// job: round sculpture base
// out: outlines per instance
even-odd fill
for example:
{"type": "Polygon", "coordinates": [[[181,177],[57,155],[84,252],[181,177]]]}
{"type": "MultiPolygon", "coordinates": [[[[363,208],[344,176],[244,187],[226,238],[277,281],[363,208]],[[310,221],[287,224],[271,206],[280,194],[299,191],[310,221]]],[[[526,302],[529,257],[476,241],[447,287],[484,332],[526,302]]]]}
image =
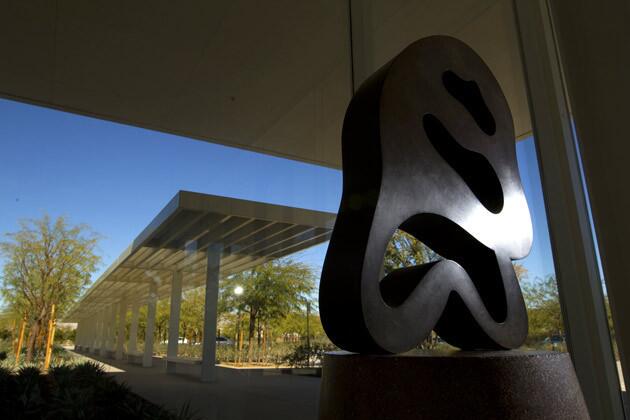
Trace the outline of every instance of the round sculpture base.
{"type": "Polygon", "coordinates": [[[510,351],[496,352],[471,352],[437,353],[428,351],[398,355],[363,355],[345,352],[334,352],[325,354],[321,387],[320,420],[355,419],[485,419],[588,419],[589,417],[570,357],[567,353],[510,351]]]}

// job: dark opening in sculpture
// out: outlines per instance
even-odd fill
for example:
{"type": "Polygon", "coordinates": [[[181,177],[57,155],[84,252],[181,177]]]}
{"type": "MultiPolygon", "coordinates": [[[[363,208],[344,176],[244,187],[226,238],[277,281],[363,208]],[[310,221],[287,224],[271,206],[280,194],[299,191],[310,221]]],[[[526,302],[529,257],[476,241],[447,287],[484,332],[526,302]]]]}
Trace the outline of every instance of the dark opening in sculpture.
{"type": "Polygon", "coordinates": [[[434,330],[447,342],[462,349],[509,349],[519,347],[527,336],[527,317],[524,303],[512,263],[528,254],[532,240],[532,226],[517,167],[512,117],[505,98],[495,78],[479,56],[462,42],[446,36],[435,36],[416,41],[362,84],[349,105],[344,122],[342,141],[343,165],[343,197],[323,269],[320,287],[320,312],[326,333],[336,345],[346,350],[363,353],[398,353],[414,348],[434,330]],[[404,230],[436,251],[444,259],[433,263],[396,270],[381,279],[381,269],[386,247],[396,229],[404,230]]]}

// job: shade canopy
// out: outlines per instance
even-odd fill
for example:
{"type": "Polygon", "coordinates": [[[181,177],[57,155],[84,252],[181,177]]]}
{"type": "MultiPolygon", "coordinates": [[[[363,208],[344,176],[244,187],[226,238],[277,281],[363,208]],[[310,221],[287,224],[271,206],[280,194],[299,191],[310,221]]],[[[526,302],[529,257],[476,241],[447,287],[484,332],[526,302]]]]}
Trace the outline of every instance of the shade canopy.
{"type": "Polygon", "coordinates": [[[159,298],[170,295],[172,274],[181,271],[183,278],[183,289],[187,290],[205,284],[207,259],[207,250],[218,246],[222,249],[220,277],[241,272],[267,261],[279,258],[327,241],[330,237],[336,214],[190,192],[180,191],[67,313],[63,320],[77,321],[97,312],[110,305],[122,301],[145,302],[148,296],[150,281],[157,284],[159,298]]]}
{"type": "Polygon", "coordinates": [[[353,91],[362,81],[415,40],[434,34],[449,34],[466,42],[482,56],[498,79],[512,109],[517,137],[531,131],[521,60],[511,0],[450,0],[428,1],[359,0],[268,1],[256,2],[247,0],[137,1],[22,1],[0,0],[0,96],[142,127],[337,168],[341,166],[340,132],[345,110],[353,91]]]}

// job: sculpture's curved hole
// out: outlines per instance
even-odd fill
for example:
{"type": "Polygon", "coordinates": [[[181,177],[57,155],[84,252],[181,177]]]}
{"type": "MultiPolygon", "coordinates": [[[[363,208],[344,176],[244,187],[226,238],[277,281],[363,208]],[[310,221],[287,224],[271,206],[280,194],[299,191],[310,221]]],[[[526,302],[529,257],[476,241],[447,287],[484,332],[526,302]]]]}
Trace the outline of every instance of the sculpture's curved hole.
{"type": "MultiPolygon", "coordinates": [[[[402,224],[397,232],[403,232],[405,236],[415,239],[409,243],[419,244],[422,248],[430,250],[432,257],[423,260],[416,264],[410,264],[396,266],[385,274],[379,285],[383,300],[392,307],[397,307],[405,301],[435,262],[442,258],[446,258],[455,261],[465,269],[477,290],[487,310],[496,322],[503,322],[507,316],[507,304],[503,282],[494,251],[481,243],[457,224],[447,218],[435,214],[423,213],[411,217],[402,224]]],[[[392,250],[389,246],[384,261],[393,261],[388,255],[392,250]]],[[[409,248],[403,249],[401,255],[407,255],[405,251],[409,252],[409,248]]],[[[406,257],[405,261],[414,261],[406,257]]]]}
{"type": "Polygon", "coordinates": [[[485,103],[478,85],[475,81],[467,81],[462,79],[454,72],[449,70],[442,73],[442,82],[447,91],[466,108],[482,131],[488,135],[494,135],[496,131],[496,123],[492,114],[485,103]]]}
{"type": "Polygon", "coordinates": [[[481,154],[467,149],[460,145],[451,135],[438,118],[431,114],[425,114],[422,119],[424,129],[430,142],[443,159],[457,172],[482,204],[490,211],[496,214],[502,210],[504,203],[504,195],[499,179],[489,161],[481,154]]]}
{"type": "Polygon", "coordinates": [[[396,307],[403,303],[431,266],[442,258],[432,249],[412,235],[398,228],[388,243],[383,261],[380,288],[383,299],[390,307],[396,307]]]}

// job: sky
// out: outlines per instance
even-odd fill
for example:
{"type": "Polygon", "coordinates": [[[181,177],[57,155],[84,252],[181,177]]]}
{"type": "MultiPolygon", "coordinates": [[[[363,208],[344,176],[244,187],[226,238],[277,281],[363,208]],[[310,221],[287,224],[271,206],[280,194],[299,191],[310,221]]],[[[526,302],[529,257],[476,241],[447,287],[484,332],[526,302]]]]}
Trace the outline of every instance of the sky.
{"type": "MultiPolygon", "coordinates": [[[[17,230],[19,219],[40,217],[46,213],[53,217],[64,215],[73,223],[86,223],[103,236],[99,250],[104,262],[93,279],[106,269],[148,224],[180,189],[324,211],[337,212],[342,186],[341,172],[337,170],[115,123],[0,99],[0,235],[17,230]]],[[[534,226],[534,242],[530,255],[521,262],[529,271],[529,280],[551,275],[554,271],[534,142],[530,137],[517,143],[518,163],[534,226]]],[[[319,273],[328,244],[323,244],[295,254],[294,259],[309,264],[319,273]]]]}

